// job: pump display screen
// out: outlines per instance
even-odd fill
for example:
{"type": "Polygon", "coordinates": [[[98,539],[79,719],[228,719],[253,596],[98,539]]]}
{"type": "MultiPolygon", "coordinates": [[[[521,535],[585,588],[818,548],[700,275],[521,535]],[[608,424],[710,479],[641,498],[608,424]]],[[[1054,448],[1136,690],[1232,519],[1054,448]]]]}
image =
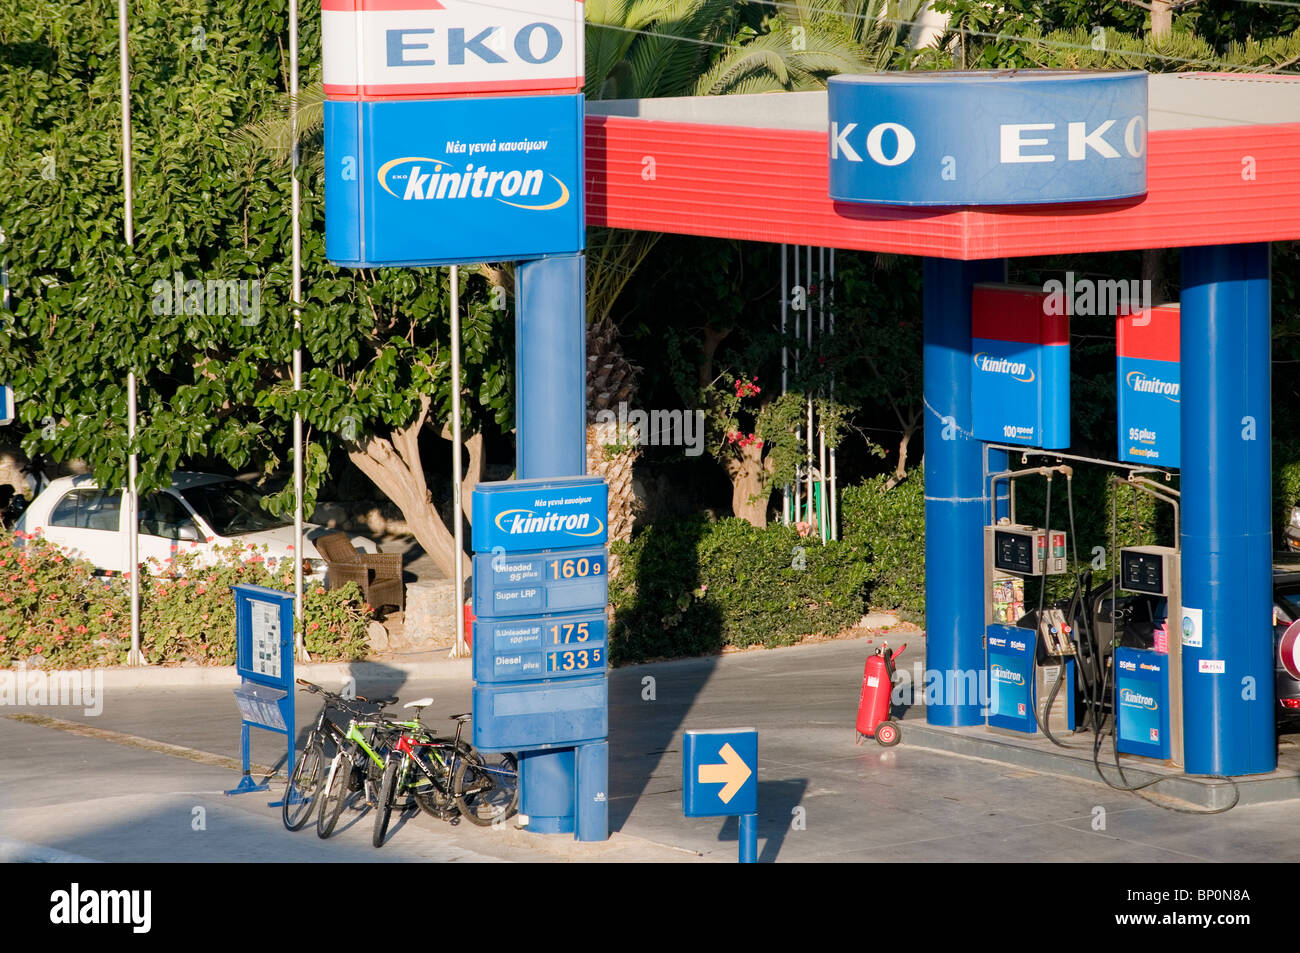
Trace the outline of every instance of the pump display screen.
{"type": "Polygon", "coordinates": [[[994,531],[994,562],[995,568],[1002,571],[1026,575],[1034,575],[1034,538],[1026,534],[994,531]]]}
{"type": "Polygon", "coordinates": [[[1165,595],[1164,562],[1162,555],[1155,553],[1146,553],[1127,550],[1121,550],[1121,586],[1124,590],[1160,595],[1165,595]]]}

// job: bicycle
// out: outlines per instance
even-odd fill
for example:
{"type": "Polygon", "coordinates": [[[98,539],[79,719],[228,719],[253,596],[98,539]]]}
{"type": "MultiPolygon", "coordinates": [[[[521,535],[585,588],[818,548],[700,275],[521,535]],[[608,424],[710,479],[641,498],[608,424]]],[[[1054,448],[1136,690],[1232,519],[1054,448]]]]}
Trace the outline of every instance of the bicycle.
{"type": "Polygon", "coordinates": [[[282,800],[282,820],[287,830],[298,831],[310,820],[322,780],[326,741],[332,740],[337,745],[345,735],[328,716],[331,709],[357,714],[363,714],[350,703],[375,704],[363,696],[350,699],[302,679],[295,679],[297,684],[310,693],[322,695],[324,699],[314,725],[309,732],[299,759],[286,783],[285,794],[282,800]]]}
{"type": "MultiPolygon", "coordinates": [[[[420,712],[433,702],[429,697],[404,705],[417,710],[415,724],[420,725],[423,733],[405,732],[390,752],[385,766],[371,842],[377,848],[383,844],[394,807],[403,795],[418,805],[428,813],[454,823],[460,815],[477,824],[488,825],[505,810],[513,813],[514,797],[502,804],[499,793],[507,787],[492,774],[500,766],[486,762],[470,743],[461,740],[464,727],[471,717],[468,713],[450,716],[457,724],[456,736],[450,741],[432,736],[420,721],[420,712]],[[495,802],[487,796],[491,789],[499,791],[495,802]],[[470,783],[467,791],[462,785],[467,778],[470,783]]],[[[513,756],[508,755],[510,766],[513,770],[513,756]]]]}
{"type": "Polygon", "coordinates": [[[379,781],[382,776],[391,739],[405,728],[402,724],[389,721],[380,714],[361,721],[354,712],[346,731],[343,735],[326,779],[317,817],[317,833],[323,840],[332,834],[343,809],[353,792],[363,789],[366,803],[375,804],[379,781]]]}

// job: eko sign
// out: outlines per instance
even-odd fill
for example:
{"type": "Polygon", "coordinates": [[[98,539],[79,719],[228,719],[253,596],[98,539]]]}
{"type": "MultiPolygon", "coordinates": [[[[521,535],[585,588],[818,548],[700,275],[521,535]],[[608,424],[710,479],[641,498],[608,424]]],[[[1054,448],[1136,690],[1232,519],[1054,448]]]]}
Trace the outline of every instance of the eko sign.
{"type": "Polygon", "coordinates": [[[323,89],[327,98],[431,98],[437,96],[503,92],[576,91],[582,87],[584,74],[583,5],[571,0],[322,0],[323,89]]]}
{"type": "Polygon", "coordinates": [[[1147,76],[1144,72],[1099,73],[1048,71],[1014,71],[1003,73],[892,73],[832,77],[829,82],[829,135],[830,197],[858,203],[952,206],[1085,202],[1141,196],[1146,193],[1147,76]]]}

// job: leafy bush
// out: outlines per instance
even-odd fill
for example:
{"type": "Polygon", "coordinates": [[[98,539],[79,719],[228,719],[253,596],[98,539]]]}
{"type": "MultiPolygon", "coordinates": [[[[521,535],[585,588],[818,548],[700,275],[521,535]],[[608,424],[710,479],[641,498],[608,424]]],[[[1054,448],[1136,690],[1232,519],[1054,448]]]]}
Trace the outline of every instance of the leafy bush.
{"type": "Polygon", "coordinates": [[[843,490],[839,509],[842,526],[842,539],[869,568],[870,587],[867,601],[873,606],[894,610],[917,619],[923,618],[925,609],[925,528],[923,471],[918,467],[896,486],[886,489],[889,475],[881,475],[843,490]]]}
{"type": "Polygon", "coordinates": [[[610,655],[615,662],[715,652],[725,646],[788,645],[809,634],[834,634],[860,619],[868,569],[852,546],[833,542],[823,546],[815,539],[801,538],[793,528],[777,525],[760,530],[744,520],[729,518],[715,521],[699,516],[657,522],[629,542],[613,544],[623,568],[611,582],[610,600],[615,612],[610,655]]]}
{"type": "MultiPolygon", "coordinates": [[[[33,667],[64,668],[125,664],[130,646],[130,614],[128,582],[123,576],[98,577],[90,563],[72,558],[41,537],[20,538],[0,532],[0,668],[23,662],[33,667]]],[[[269,568],[263,554],[237,545],[217,552],[217,559],[201,566],[197,552],[182,553],[140,578],[141,648],[150,664],[195,663],[232,666],[235,660],[234,583],[247,583],[289,590],[293,583],[292,567],[269,568]]],[[[349,660],[364,657],[369,610],[355,584],[330,591],[309,585],[304,596],[304,642],[314,659],[349,660]]]]}

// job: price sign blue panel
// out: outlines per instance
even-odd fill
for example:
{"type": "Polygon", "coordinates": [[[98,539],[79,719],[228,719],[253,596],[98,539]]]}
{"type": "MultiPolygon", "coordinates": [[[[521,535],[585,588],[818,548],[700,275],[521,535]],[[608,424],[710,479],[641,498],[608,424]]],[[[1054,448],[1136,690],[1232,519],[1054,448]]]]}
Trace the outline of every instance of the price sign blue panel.
{"type": "Polygon", "coordinates": [[[603,547],[607,539],[608,494],[604,480],[596,477],[569,478],[483,483],[474,488],[472,510],[472,543],[475,553],[516,553],[566,548],[603,547]]]}
{"type": "Polygon", "coordinates": [[[568,747],[586,742],[603,740],[608,733],[608,693],[606,676],[588,678],[504,684],[478,684],[473,691],[473,730],[475,746],[484,751],[516,751],[568,747]]]}
{"type": "Polygon", "coordinates": [[[840,201],[902,205],[1003,205],[1093,201],[1139,196],[1146,192],[1147,75],[1143,72],[1092,73],[1040,70],[995,72],[902,72],[832,77],[828,84],[830,196],[840,201]]]}
{"type": "Polygon", "coordinates": [[[1033,705],[1033,672],[1035,636],[1034,630],[1004,625],[989,625],[986,631],[988,667],[988,722],[990,726],[1029,733],[1037,732],[1037,727],[1033,705]]]}
{"type": "Polygon", "coordinates": [[[979,440],[1049,448],[1064,448],[1070,445],[1069,397],[1070,393],[1069,318],[1062,308],[1058,313],[1051,298],[1040,290],[1005,286],[983,285],[975,287],[972,300],[972,347],[974,364],[971,387],[974,437],[979,440]]]}
{"type": "Polygon", "coordinates": [[[12,386],[6,385],[0,385],[0,425],[6,425],[11,423],[15,415],[15,405],[12,386]]]}
{"type": "Polygon", "coordinates": [[[1181,435],[1181,416],[1180,311],[1178,305],[1166,305],[1119,315],[1116,320],[1117,336],[1118,439],[1119,459],[1171,468],[1180,467],[1181,435]]]}
{"type": "Polygon", "coordinates": [[[326,196],[326,255],[331,262],[343,266],[427,265],[527,259],[581,251],[584,245],[582,169],[582,96],[581,95],[346,102],[325,102],[326,196]]]}
{"type": "Polygon", "coordinates": [[[683,740],[683,813],[688,817],[753,815],[757,813],[757,731],[751,728],[709,730],[686,730],[683,740]]]}
{"type": "Polygon", "coordinates": [[[1115,651],[1118,746],[1118,751],[1161,759],[1170,758],[1168,655],[1151,651],[1117,647],[1115,651]]]}
{"type": "Polygon", "coordinates": [[[576,677],[606,672],[607,665],[607,622],[602,609],[599,613],[556,615],[548,617],[475,622],[474,676],[480,683],[576,677]]]}
{"type": "Polygon", "coordinates": [[[487,617],[548,613],[603,608],[608,602],[607,557],[603,547],[528,556],[520,555],[476,555],[473,560],[474,580],[474,609],[476,616],[487,617]]]}

